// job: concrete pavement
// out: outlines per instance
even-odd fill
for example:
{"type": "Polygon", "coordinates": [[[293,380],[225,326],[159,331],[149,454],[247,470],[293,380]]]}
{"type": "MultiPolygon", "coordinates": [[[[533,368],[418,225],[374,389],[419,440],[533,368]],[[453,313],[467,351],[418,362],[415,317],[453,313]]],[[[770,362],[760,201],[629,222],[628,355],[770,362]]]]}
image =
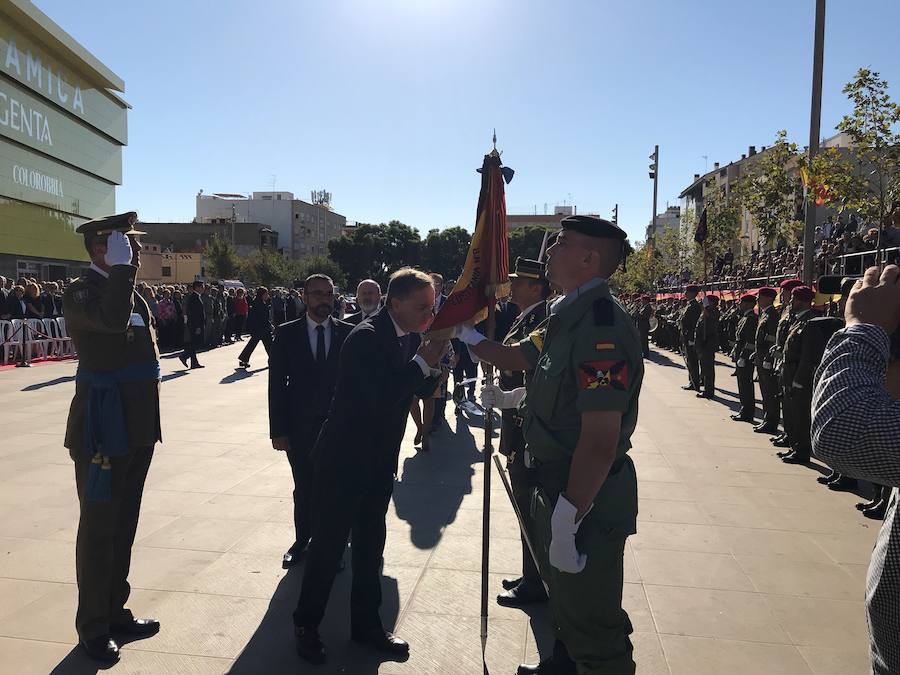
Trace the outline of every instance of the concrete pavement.
{"type": "MultiPolygon", "coordinates": [[[[286,458],[273,450],[268,441],[265,358],[260,346],[249,372],[234,370],[239,345],[202,354],[205,370],[186,372],[175,358],[163,359],[163,436],[150,471],[133,558],[131,608],[162,620],[160,635],[125,646],[117,673],[329,673],[410,675],[482,673],[479,609],[483,475],[479,450],[483,433],[448,414],[451,427],[435,436],[431,454],[415,453],[409,423],[389,522],[384,572],[384,621],[412,644],[408,663],[381,662],[349,641],[349,570],[340,575],[322,632],[331,660],[325,668],[304,667],[294,654],[290,618],[303,572],[280,570],[280,556],[292,541],[291,476],[286,458]]],[[[687,378],[676,356],[662,351],[648,364],[633,455],[640,480],[639,532],[626,547],[625,604],[634,625],[635,656],[640,674],[764,673],[847,675],[867,673],[867,644],[863,601],[866,564],[879,526],[854,510],[855,495],[830,492],[815,482],[816,469],[781,464],[767,440],[728,419],[736,385],[723,364],[718,372],[722,401],[703,401],[677,388],[687,378]]],[[[75,649],[74,537],[78,518],[72,467],[61,441],[76,368],[71,362],[0,371],[4,401],[0,416],[0,665],[3,673],[94,673],[97,669],[75,649]]],[[[518,662],[535,659],[551,642],[543,610],[527,614],[492,604],[486,662],[492,675],[513,673],[518,662]]],[[[520,571],[520,551],[514,515],[495,474],[493,478],[491,592],[496,595],[502,578],[520,571]]]]}

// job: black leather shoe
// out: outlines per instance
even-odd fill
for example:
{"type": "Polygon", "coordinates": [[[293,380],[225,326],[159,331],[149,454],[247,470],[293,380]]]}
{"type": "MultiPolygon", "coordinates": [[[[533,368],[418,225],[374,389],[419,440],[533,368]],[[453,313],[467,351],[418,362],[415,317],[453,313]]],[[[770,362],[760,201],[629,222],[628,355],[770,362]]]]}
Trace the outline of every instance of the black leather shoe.
{"type": "Polygon", "coordinates": [[[313,628],[294,626],[297,654],[303,659],[308,662],[315,665],[320,665],[326,663],[327,659],[326,652],[317,630],[313,628]]]}
{"type": "Polygon", "coordinates": [[[858,484],[857,480],[848,476],[838,475],[836,478],[827,484],[828,489],[836,491],[847,491],[856,488],[858,484]]]}
{"type": "Polygon", "coordinates": [[[108,663],[116,663],[119,659],[119,646],[111,636],[107,635],[80,641],[80,645],[88,657],[97,661],[108,663]]]}
{"type": "Polygon", "coordinates": [[[351,639],[355,642],[368,646],[379,652],[392,656],[401,658],[409,655],[409,645],[404,641],[390,632],[381,628],[371,630],[355,630],[351,632],[351,639]]]}
{"type": "Polygon", "coordinates": [[[868,518],[878,520],[883,520],[887,510],[888,502],[887,500],[881,500],[873,506],[862,511],[863,515],[868,518]]]}
{"type": "Polygon", "coordinates": [[[288,569],[295,566],[300,563],[301,560],[308,548],[308,543],[302,546],[299,545],[295,542],[283,556],[282,563],[283,569],[288,569]]]}
{"type": "Polygon", "coordinates": [[[739,414],[734,414],[729,417],[734,421],[751,423],[755,420],[752,418],[748,418],[739,414]]]}
{"type": "Polygon", "coordinates": [[[708,399],[713,399],[713,395],[709,393],[703,392],[698,392],[696,395],[697,398],[708,399]]]}
{"type": "Polygon", "coordinates": [[[524,577],[520,577],[515,579],[503,579],[501,583],[504,590],[510,590],[514,588],[520,584],[524,581],[524,577]]]}
{"type": "Polygon", "coordinates": [[[133,618],[130,622],[120,623],[112,623],[110,626],[111,633],[118,636],[135,638],[139,639],[149,637],[158,633],[160,629],[160,624],[158,620],[151,618],[133,618]]]}
{"type": "Polygon", "coordinates": [[[786,448],[790,447],[790,443],[787,437],[779,437],[771,440],[773,446],[778,447],[786,448]]]}
{"type": "Polygon", "coordinates": [[[681,387],[683,390],[690,391],[690,390],[697,391],[697,388],[692,385],[685,385],[681,387]]]}
{"type": "Polygon", "coordinates": [[[841,474],[833,470],[828,475],[824,475],[817,478],[817,482],[821,484],[826,485],[840,477],[841,474]]]}
{"type": "Polygon", "coordinates": [[[800,454],[795,451],[781,458],[784,463],[793,464],[808,464],[811,458],[807,455],[800,454]]]}
{"type": "Polygon", "coordinates": [[[517,608],[547,601],[547,596],[542,586],[536,582],[523,582],[517,586],[502,593],[497,596],[497,603],[502,606],[506,607],[517,608]]]}
{"type": "Polygon", "coordinates": [[[190,369],[201,369],[206,367],[198,363],[191,366],[190,369]]]}
{"type": "Polygon", "coordinates": [[[861,502],[856,504],[855,508],[860,511],[865,511],[873,508],[878,504],[880,500],[876,498],[868,502],[861,502]]]}
{"type": "Polygon", "coordinates": [[[780,458],[783,458],[790,455],[794,452],[792,448],[788,447],[788,448],[782,451],[778,452],[776,452],[776,456],[780,458]]]}
{"type": "Polygon", "coordinates": [[[538,664],[522,664],[517,667],[516,675],[577,675],[577,672],[573,666],[565,665],[560,665],[555,659],[550,658],[538,664]]]}
{"type": "Polygon", "coordinates": [[[183,364],[183,365],[186,369],[188,366],[188,362],[187,358],[183,355],[179,355],[179,359],[183,364]]]}
{"type": "Polygon", "coordinates": [[[777,434],[778,432],[777,427],[769,427],[762,424],[757,426],[753,428],[754,433],[769,434],[777,434]]]}

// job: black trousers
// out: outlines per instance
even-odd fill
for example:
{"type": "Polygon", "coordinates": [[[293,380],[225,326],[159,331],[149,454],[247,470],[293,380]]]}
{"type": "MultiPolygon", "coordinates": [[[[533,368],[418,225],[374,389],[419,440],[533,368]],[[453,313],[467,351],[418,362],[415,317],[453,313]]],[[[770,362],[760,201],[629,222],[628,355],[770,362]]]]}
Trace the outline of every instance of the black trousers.
{"type": "Polygon", "coordinates": [[[321,425],[310,429],[305,439],[292,437],[290,441],[291,449],[286,453],[291,469],[294,484],[293,497],[293,511],[295,530],[295,545],[297,554],[307,545],[312,535],[312,518],[314,466],[310,456],[311,447],[316,441],[321,425]]]}
{"type": "Polygon", "coordinates": [[[790,423],[785,425],[788,431],[791,448],[802,457],[809,458],[812,452],[811,441],[811,383],[800,389],[793,387],[785,389],[785,417],[790,416],[790,423]]]}
{"type": "Polygon", "coordinates": [[[707,350],[705,351],[698,351],[697,355],[705,393],[711,396],[715,395],[715,350],[707,350]]]}
{"type": "Polygon", "coordinates": [[[203,347],[203,340],[202,329],[199,335],[194,332],[197,329],[190,331],[189,340],[185,345],[185,347],[181,357],[185,360],[190,359],[192,365],[196,365],[198,363],[197,358],[197,351],[203,347]]]}
{"type": "Polygon", "coordinates": [[[299,601],[293,616],[294,625],[306,627],[318,627],[324,615],[338,566],[352,531],[351,627],[355,630],[369,631],[383,627],[379,612],[382,599],[380,571],[386,536],[385,516],[392,496],[394,480],[391,470],[371,471],[364,475],[347,475],[347,470],[329,464],[325,466],[317,465],[315,478],[313,535],[306,563],[299,601]]]}
{"type": "Polygon", "coordinates": [[[246,321],[246,315],[235,315],[233,319],[233,335],[234,339],[240,338],[243,334],[246,321]]]}
{"type": "Polygon", "coordinates": [[[754,366],[748,359],[745,366],[740,367],[736,367],[738,391],[741,407],[738,415],[749,420],[755,419],[755,408],[756,404],[755,395],[755,390],[753,380],[754,366]]]}
{"type": "Polygon", "coordinates": [[[267,331],[262,334],[263,335],[253,334],[248,343],[239,355],[239,360],[245,362],[249,363],[250,357],[258,344],[262,342],[267,354],[269,353],[272,341],[272,335],[267,331]]]}
{"type": "Polygon", "coordinates": [[[77,492],[80,506],[80,513],[76,544],[76,574],[78,589],[78,605],[75,622],[79,639],[85,640],[110,634],[110,624],[128,622],[133,618],[131,612],[124,608],[131,591],[127,579],[129,573],[132,547],[137,527],[144,484],[153,454],[153,446],[131,448],[128,455],[111,458],[111,500],[102,502],[85,499],[85,490],[91,459],[84,451],[69,451],[74,463],[77,492]]]}
{"type": "MultiPolygon", "coordinates": [[[[454,386],[463,380],[477,377],[478,371],[478,365],[472,360],[467,348],[459,352],[460,356],[457,365],[453,370],[454,386]]],[[[474,382],[464,387],[470,396],[474,394],[475,386],[474,382]]]]}
{"type": "Polygon", "coordinates": [[[640,328],[639,330],[641,339],[642,349],[642,353],[644,358],[649,358],[649,329],[640,328]]]}
{"type": "Polygon", "coordinates": [[[694,345],[684,342],[683,346],[686,365],[688,372],[690,386],[698,390],[700,389],[700,368],[696,350],[694,345]]]}
{"type": "MultiPolygon", "coordinates": [[[[508,467],[513,494],[520,514],[533,544],[535,544],[534,526],[531,515],[531,501],[533,486],[530,471],[525,464],[524,441],[521,449],[513,453],[513,458],[508,467]]],[[[540,575],[524,536],[521,536],[523,566],[522,575],[525,582],[542,587],[540,575]]]]}
{"type": "Polygon", "coordinates": [[[777,376],[773,370],[760,367],[757,370],[761,394],[763,401],[764,416],[763,423],[766,427],[774,430],[778,427],[781,415],[780,394],[777,376]]]}

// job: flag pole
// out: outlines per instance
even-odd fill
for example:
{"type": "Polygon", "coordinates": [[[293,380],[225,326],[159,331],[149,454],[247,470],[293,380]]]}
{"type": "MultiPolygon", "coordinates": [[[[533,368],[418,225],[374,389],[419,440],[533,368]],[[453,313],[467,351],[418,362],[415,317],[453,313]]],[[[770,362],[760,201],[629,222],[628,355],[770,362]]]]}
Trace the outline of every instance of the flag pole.
{"type": "MultiPolygon", "coordinates": [[[[481,592],[481,624],[480,629],[483,656],[485,652],[488,633],[488,586],[490,515],[491,477],[491,459],[493,455],[493,408],[488,406],[485,410],[484,423],[484,433],[483,467],[484,473],[483,511],[482,547],[481,592]]],[[[493,287],[489,287],[487,324],[486,329],[486,337],[490,340],[495,339],[496,325],[496,300],[493,287]]],[[[483,361],[484,375],[484,381],[493,382],[493,366],[483,361]]]]}

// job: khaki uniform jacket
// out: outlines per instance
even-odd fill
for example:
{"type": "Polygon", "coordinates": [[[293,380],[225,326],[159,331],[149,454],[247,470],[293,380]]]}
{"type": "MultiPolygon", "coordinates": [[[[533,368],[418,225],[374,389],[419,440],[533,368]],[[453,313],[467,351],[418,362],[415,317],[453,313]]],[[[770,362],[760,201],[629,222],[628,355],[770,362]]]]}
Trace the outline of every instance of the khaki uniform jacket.
{"type": "MultiPolygon", "coordinates": [[[[146,302],[134,289],[137,268],[130,265],[118,265],[111,268],[108,279],[92,269],[68,287],[64,295],[63,310],[67,330],[73,341],[78,354],[79,368],[102,372],[113,372],[131,364],[158,361],[155,321],[146,302]]],[[[161,439],[159,404],[159,381],[121,383],[119,387],[126,419],[129,447],[151,446],[161,439]]],[[[73,451],[82,451],[85,407],[90,394],[90,384],[85,381],[76,382],[76,391],[70,406],[64,446],[73,451]]]]}

